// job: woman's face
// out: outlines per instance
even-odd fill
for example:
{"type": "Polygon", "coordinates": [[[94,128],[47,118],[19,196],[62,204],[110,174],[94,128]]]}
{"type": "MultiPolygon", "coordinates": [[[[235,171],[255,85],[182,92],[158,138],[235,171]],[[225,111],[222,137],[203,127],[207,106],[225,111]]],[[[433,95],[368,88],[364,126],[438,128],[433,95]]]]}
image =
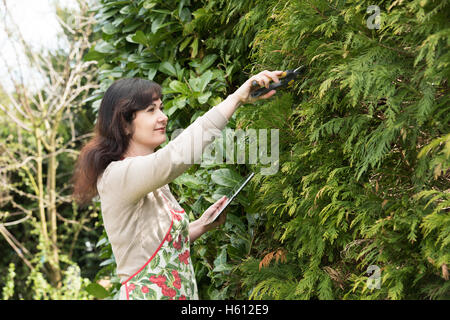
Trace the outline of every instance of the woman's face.
{"type": "Polygon", "coordinates": [[[133,137],[131,138],[130,145],[132,145],[134,149],[142,151],[146,149],[151,150],[152,153],[156,147],[165,142],[166,139],[165,128],[167,124],[168,118],[163,112],[163,105],[161,99],[152,101],[154,102],[145,109],[137,111],[132,123],[134,131],[133,137]]]}

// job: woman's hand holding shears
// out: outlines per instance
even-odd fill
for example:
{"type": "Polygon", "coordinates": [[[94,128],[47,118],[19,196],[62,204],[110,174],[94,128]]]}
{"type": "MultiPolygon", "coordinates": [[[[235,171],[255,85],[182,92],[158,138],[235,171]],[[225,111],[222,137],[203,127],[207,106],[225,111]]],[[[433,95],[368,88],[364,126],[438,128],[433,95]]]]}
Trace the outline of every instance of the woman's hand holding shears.
{"type": "Polygon", "coordinates": [[[254,81],[262,87],[268,88],[272,80],[277,83],[281,81],[277,78],[282,75],[285,71],[271,71],[265,70],[251,77],[232,94],[237,97],[239,101],[243,104],[252,103],[259,100],[268,99],[276,93],[276,90],[272,90],[265,94],[255,98],[251,96],[251,92],[255,90],[253,83],[254,81]]]}

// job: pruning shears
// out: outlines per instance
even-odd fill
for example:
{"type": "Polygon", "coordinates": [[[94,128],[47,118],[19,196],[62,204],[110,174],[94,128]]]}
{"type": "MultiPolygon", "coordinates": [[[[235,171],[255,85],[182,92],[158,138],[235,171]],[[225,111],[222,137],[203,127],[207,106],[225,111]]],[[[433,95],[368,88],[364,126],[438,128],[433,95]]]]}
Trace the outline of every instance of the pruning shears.
{"type": "MultiPolygon", "coordinates": [[[[277,83],[273,82],[270,84],[268,88],[263,87],[256,90],[252,92],[251,92],[250,96],[255,98],[265,94],[272,90],[287,87],[292,87],[293,84],[295,80],[301,73],[301,71],[306,67],[303,65],[295,69],[292,69],[285,71],[279,76],[280,82],[277,83]]],[[[252,87],[259,87],[258,83],[255,79],[252,83],[252,87]]]]}

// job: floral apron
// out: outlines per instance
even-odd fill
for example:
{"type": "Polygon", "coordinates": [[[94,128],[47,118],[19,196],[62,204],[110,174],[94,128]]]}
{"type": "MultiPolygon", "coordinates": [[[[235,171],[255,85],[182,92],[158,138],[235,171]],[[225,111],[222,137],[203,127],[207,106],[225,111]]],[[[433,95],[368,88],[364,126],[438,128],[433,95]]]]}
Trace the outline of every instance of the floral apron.
{"type": "Polygon", "coordinates": [[[164,239],[150,259],[132,276],[122,283],[125,288],[126,296],[127,300],[148,300],[152,299],[167,300],[177,300],[194,299],[198,300],[198,295],[193,266],[190,257],[189,224],[189,218],[184,210],[180,211],[174,210],[169,206],[168,200],[164,196],[160,190],[158,190],[160,195],[162,196],[167,206],[172,219],[170,227],[164,239]]]}

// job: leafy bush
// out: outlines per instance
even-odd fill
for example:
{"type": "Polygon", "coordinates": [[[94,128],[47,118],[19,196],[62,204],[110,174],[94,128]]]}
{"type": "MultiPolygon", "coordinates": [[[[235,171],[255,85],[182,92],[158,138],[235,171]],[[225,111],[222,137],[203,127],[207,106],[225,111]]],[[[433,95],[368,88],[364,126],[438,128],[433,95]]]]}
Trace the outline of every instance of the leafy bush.
{"type": "MultiPolygon", "coordinates": [[[[220,183],[220,176],[243,176],[250,170],[257,172],[245,195],[229,213],[224,228],[204,234],[193,245],[193,259],[201,299],[449,299],[448,273],[450,236],[449,195],[449,122],[448,67],[450,57],[447,48],[449,33],[448,2],[426,1],[420,0],[379,3],[380,29],[368,28],[370,1],[201,1],[102,1],[97,14],[102,39],[85,57],[99,61],[101,82],[98,98],[116,78],[136,76],[154,80],[162,85],[167,114],[170,118],[168,133],[188,125],[258,70],[283,70],[306,65],[308,70],[290,90],[280,92],[270,101],[240,108],[229,123],[228,128],[280,129],[280,172],[265,177],[259,173],[263,165],[195,165],[171,184],[172,191],[193,220],[226,191],[227,185],[220,183]],[[371,265],[380,271],[380,288],[369,285],[374,276],[367,273],[371,265]]],[[[100,241],[106,266],[100,273],[115,274],[114,259],[105,234],[100,241]]],[[[117,294],[118,282],[110,294],[117,294]]]]}

